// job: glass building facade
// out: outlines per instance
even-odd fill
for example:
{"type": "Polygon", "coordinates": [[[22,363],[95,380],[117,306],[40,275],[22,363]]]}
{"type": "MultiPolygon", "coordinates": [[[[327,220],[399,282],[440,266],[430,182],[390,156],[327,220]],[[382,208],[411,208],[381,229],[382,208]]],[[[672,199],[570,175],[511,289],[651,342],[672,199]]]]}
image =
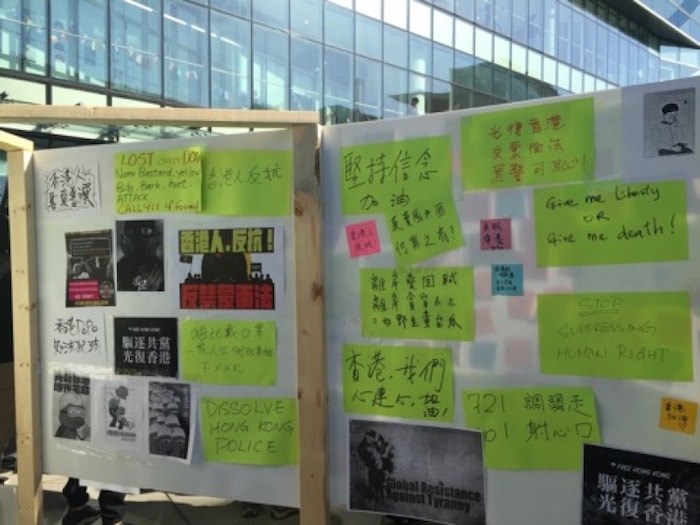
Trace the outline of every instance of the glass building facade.
{"type": "Polygon", "coordinates": [[[37,0],[0,0],[0,101],[47,104],[200,106],[204,107],[318,110],[322,124],[397,117],[413,113],[428,113],[685,77],[700,71],[700,1],[678,0],[612,1],[588,0],[37,0]]]}

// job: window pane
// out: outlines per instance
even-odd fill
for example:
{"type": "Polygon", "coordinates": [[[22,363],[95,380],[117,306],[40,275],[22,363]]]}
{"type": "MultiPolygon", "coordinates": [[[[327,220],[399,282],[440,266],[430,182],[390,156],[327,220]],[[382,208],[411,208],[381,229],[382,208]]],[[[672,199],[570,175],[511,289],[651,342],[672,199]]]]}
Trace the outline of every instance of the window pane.
{"type": "Polygon", "coordinates": [[[542,62],[543,56],[539,53],[528,49],[528,58],[527,71],[527,75],[538,80],[542,80],[542,62]]]}
{"type": "Polygon", "coordinates": [[[384,21],[395,26],[405,30],[407,27],[408,9],[407,0],[384,0],[383,4],[384,6],[384,21]]]}
{"type": "Polygon", "coordinates": [[[381,20],[381,3],[376,0],[356,0],[356,11],[361,14],[377,19],[377,20],[381,20]]]}
{"type": "Polygon", "coordinates": [[[210,4],[211,6],[226,12],[247,18],[250,18],[251,14],[251,0],[210,0],[210,4]]]}
{"type": "Polygon", "coordinates": [[[211,12],[211,31],[210,35],[211,49],[212,107],[231,108],[247,108],[251,105],[250,87],[250,22],[220,13],[211,12]]]}
{"type": "Polygon", "coordinates": [[[602,25],[598,24],[596,34],[596,66],[595,73],[600,77],[605,77],[607,72],[607,42],[608,30],[602,25]]]}
{"type": "Polygon", "coordinates": [[[289,0],[254,0],[252,13],[253,20],[281,29],[289,29],[289,0]]]}
{"type": "Polygon", "coordinates": [[[453,17],[440,11],[436,10],[433,13],[433,37],[436,42],[452,47],[453,45],[453,17]]]}
{"type": "Polygon", "coordinates": [[[184,103],[197,106],[208,106],[208,63],[208,43],[206,19],[207,13],[205,8],[182,2],[166,1],[164,17],[165,72],[165,97],[184,103]]]}
{"type": "Polygon", "coordinates": [[[559,29],[557,23],[557,4],[556,0],[544,0],[543,23],[544,45],[543,52],[555,56],[557,47],[557,34],[559,29]]]}
{"type": "Polygon", "coordinates": [[[65,78],[84,83],[105,86],[107,82],[107,57],[106,34],[107,16],[106,5],[102,3],[82,2],[78,0],[56,0],[51,3],[52,28],[51,32],[52,52],[52,75],[57,78],[65,78]]]}
{"type": "Polygon", "coordinates": [[[494,36],[494,63],[505,68],[510,68],[511,61],[510,52],[510,41],[498,36],[494,36]]]}
{"type": "Polygon", "coordinates": [[[453,82],[465,87],[473,87],[474,67],[474,62],[475,60],[473,56],[457,52],[455,52],[455,66],[453,78],[453,82]]]}
{"type": "Polygon", "coordinates": [[[417,115],[427,113],[430,95],[430,86],[431,82],[430,78],[422,75],[414,74],[409,75],[409,92],[406,98],[409,100],[408,115],[417,115]],[[416,99],[415,106],[413,103],[414,99],[416,99]]]}
{"type": "Polygon", "coordinates": [[[572,65],[581,68],[583,67],[583,41],[584,37],[583,28],[584,23],[583,16],[575,11],[574,11],[572,16],[571,45],[571,52],[570,57],[572,65]]]}
{"type": "Polygon", "coordinates": [[[591,19],[585,16],[584,23],[585,28],[584,49],[584,69],[590,73],[595,74],[595,56],[596,42],[594,36],[596,33],[596,23],[591,19]]]}
{"type": "Polygon", "coordinates": [[[526,48],[517,44],[513,43],[511,53],[511,68],[515,71],[524,74],[527,72],[527,52],[526,48]]]}
{"type": "Polygon", "coordinates": [[[284,109],[288,107],[287,101],[288,69],[288,38],[286,34],[254,24],[253,33],[253,108],[261,108],[284,109]]]}
{"type": "Polygon", "coordinates": [[[356,20],[356,51],[357,53],[381,60],[382,56],[382,25],[379,21],[365,17],[361,15],[357,15],[356,20]]]}
{"type": "Polygon", "coordinates": [[[612,31],[608,33],[608,51],[607,55],[608,61],[608,70],[607,79],[611,82],[618,83],[618,75],[619,65],[618,61],[619,57],[619,35],[617,31],[612,31]]]}
{"type": "Polygon", "coordinates": [[[492,93],[493,89],[493,64],[482,61],[477,63],[475,70],[475,75],[474,86],[476,90],[485,93],[492,93]]]}
{"type": "Polygon", "coordinates": [[[380,63],[375,61],[358,57],[356,61],[355,83],[356,113],[355,119],[360,121],[377,119],[381,117],[381,101],[382,95],[381,86],[382,68],[380,63]]]}
{"type": "Polygon", "coordinates": [[[410,9],[410,31],[415,34],[422,36],[426,38],[431,38],[431,19],[432,11],[430,7],[417,0],[411,0],[410,9]]]}
{"type": "Polygon", "coordinates": [[[506,36],[510,36],[511,26],[511,0],[495,0],[494,7],[494,13],[495,31],[506,36]]]}
{"type": "Polygon", "coordinates": [[[527,34],[528,24],[528,17],[527,2],[519,1],[513,2],[512,9],[513,18],[512,21],[512,36],[514,40],[525,45],[528,44],[527,34]]]}
{"type": "Polygon", "coordinates": [[[42,0],[1,0],[0,5],[0,67],[9,69],[37,74],[45,74],[47,65],[46,40],[46,3],[42,0]]]}
{"type": "Polygon", "coordinates": [[[407,88],[407,71],[394,67],[385,65],[384,68],[383,104],[383,118],[392,118],[406,115],[408,106],[406,98],[407,88]]]}
{"type": "Polygon", "coordinates": [[[475,36],[475,53],[478,58],[489,61],[493,61],[493,34],[476,27],[475,36]]]}
{"type": "Polygon", "coordinates": [[[353,86],[352,80],[353,76],[353,56],[349,53],[326,47],[324,64],[325,80],[324,100],[325,112],[325,124],[343,123],[352,121],[353,98],[352,94],[353,86]]]}
{"type": "Polygon", "coordinates": [[[505,100],[510,100],[510,73],[508,69],[496,66],[493,72],[493,95],[505,100]]]}
{"type": "Polygon", "coordinates": [[[455,37],[455,48],[460,51],[470,54],[474,54],[474,26],[466,22],[460,20],[456,20],[455,37]]]}
{"type": "Polygon", "coordinates": [[[291,38],[291,101],[290,110],[305,110],[318,111],[321,106],[322,78],[322,49],[320,44],[306,40],[295,38],[291,38]]]}
{"type": "Polygon", "coordinates": [[[433,76],[434,76],[445,81],[450,81],[453,69],[454,59],[454,54],[453,49],[439,44],[433,44],[433,76]]]}
{"type": "Polygon", "coordinates": [[[294,9],[291,10],[291,20],[290,18],[291,31],[316,40],[321,40],[322,34],[322,0],[294,0],[294,9]]]}
{"type": "MultiPolygon", "coordinates": [[[[460,16],[468,20],[473,21],[475,20],[475,0],[456,0],[455,5],[455,12],[460,16]]],[[[464,107],[471,107],[469,106],[461,106],[464,107]]]]}
{"type": "Polygon", "coordinates": [[[571,73],[571,91],[574,93],[581,93],[583,90],[583,75],[581,71],[576,69],[572,68],[571,73]]]}
{"type": "Polygon", "coordinates": [[[326,44],[333,45],[351,51],[353,50],[354,28],[354,13],[350,10],[326,3],[325,8],[325,30],[324,32],[326,44]]]}
{"type": "Polygon", "coordinates": [[[543,5],[542,0],[529,0],[529,12],[528,19],[529,23],[528,28],[528,40],[530,47],[540,50],[543,50],[543,5]]]}
{"type": "Polygon", "coordinates": [[[487,28],[492,29],[493,27],[493,7],[492,0],[476,0],[475,8],[476,22],[480,25],[487,28]]]}
{"type": "Polygon", "coordinates": [[[390,64],[402,67],[406,67],[408,54],[408,33],[386,25],[384,27],[384,61],[390,64]]]}
{"type": "Polygon", "coordinates": [[[436,80],[432,80],[432,88],[426,102],[426,113],[434,113],[448,111],[450,110],[450,103],[451,91],[449,83],[436,80]]]}
{"type": "Polygon", "coordinates": [[[431,74],[432,70],[432,45],[430,41],[416,36],[410,36],[410,70],[427,75],[431,74]]]}
{"type": "Polygon", "coordinates": [[[564,64],[560,63],[559,62],[558,67],[557,85],[561,88],[568,91],[570,90],[570,67],[564,64]]]}
{"type": "Polygon", "coordinates": [[[125,2],[111,2],[111,77],[112,87],[116,89],[160,97],[162,93],[160,50],[161,35],[160,28],[161,13],[159,9],[160,4],[159,0],[140,0],[139,6],[125,2]]]}
{"type": "Polygon", "coordinates": [[[571,32],[570,34],[572,12],[570,8],[562,5],[559,10],[559,15],[558,19],[559,23],[558,38],[558,42],[556,55],[561,61],[570,62],[571,40],[571,32]]]}
{"type": "Polygon", "coordinates": [[[557,75],[557,62],[549,57],[544,57],[543,62],[543,74],[542,79],[547,83],[553,86],[556,85],[557,75]]]}

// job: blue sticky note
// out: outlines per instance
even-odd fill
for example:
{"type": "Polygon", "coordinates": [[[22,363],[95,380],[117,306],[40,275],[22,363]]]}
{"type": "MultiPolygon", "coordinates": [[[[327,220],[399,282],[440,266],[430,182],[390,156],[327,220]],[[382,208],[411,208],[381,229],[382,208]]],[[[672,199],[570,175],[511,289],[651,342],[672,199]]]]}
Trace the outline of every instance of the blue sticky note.
{"type": "Polygon", "coordinates": [[[504,296],[523,296],[523,264],[507,264],[492,264],[492,295],[495,296],[499,295],[504,296]]]}

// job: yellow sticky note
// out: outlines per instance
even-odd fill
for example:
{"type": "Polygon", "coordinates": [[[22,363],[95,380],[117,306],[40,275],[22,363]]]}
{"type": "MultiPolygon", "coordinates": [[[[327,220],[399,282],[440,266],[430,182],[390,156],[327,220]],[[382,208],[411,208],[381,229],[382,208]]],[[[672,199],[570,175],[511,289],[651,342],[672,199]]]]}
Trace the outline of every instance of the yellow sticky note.
{"type": "Polygon", "coordinates": [[[538,315],[540,362],[541,372],[547,374],[603,377],[617,379],[632,379],[693,381],[690,299],[687,292],[655,292],[621,293],[608,292],[579,294],[546,294],[538,296],[538,315]]]}
{"type": "Polygon", "coordinates": [[[233,385],[274,385],[276,381],[276,334],[274,321],[246,320],[209,320],[189,319],[180,322],[180,366],[182,379],[208,384],[233,385]]]}
{"type": "Polygon", "coordinates": [[[341,147],[340,164],[340,176],[342,209],[344,214],[378,214],[395,210],[402,210],[420,200],[451,194],[452,182],[452,142],[450,136],[439,136],[372,144],[341,147]]]}
{"type": "Polygon", "coordinates": [[[593,97],[592,98],[549,103],[502,111],[496,111],[464,117],[461,122],[461,165],[463,185],[466,190],[495,189],[531,185],[551,184],[589,179],[593,177],[595,164],[594,115],[593,97]]]}
{"type": "Polygon", "coordinates": [[[600,434],[593,389],[582,387],[534,387],[526,388],[465,390],[462,395],[466,427],[482,430],[484,446],[484,463],[487,468],[501,469],[546,470],[577,470],[581,468],[583,443],[600,443],[600,434]]]}
{"type": "Polygon", "coordinates": [[[360,270],[360,289],[362,336],[404,339],[425,339],[467,341],[474,339],[474,300],[473,269],[469,267],[428,267],[407,269],[379,268],[365,268],[360,270]]]}
{"type": "Polygon", "coordinates": [[[118,214],[145,214],[175,212],[198,212],[201,208],[202,184],[201,150],[197,147],[160,151],[132,152],[122,152],[115,154],[114,161],[115,185],[115,206],[118,214]]]}
{"type": "Polygon", "coordinates": [[[688,233],[686,211],[686,182],[680,181],[626,183],[612,181],[569,185],[537,189],[534,194],[535,234],[538,266],[565,266],[638,263],[660,261],[679,261],[688,259],[688,233]]]}
{"type": "Polygon", "coordinates": [[[460,221],[454,201],[451,194],[447,194],[440,197],[422,200],[404,208],[395,208],[385,213],[396,260],[399,266],[406,266],[464,246],[464,239],[462,234],[460,221]]]}
{"type": "Polygon", "coordinates": [[[343,395],[344,407],[347,412],[449,422],[453,420],[453,367],[452,352],[450,348],[433,348],[402,346],[358,345],[343,345],[343,395]]]}
{"type": "Polygon", "coordinates": [[[698,403],[691,401],[667,397],[662,397],[661,402],[659,424],[659,428],[693,435],[696,431],[696,423],[697,419],[698,403]]]}
{"type": "Polygon", "coordinates": [[[246,216],[279,216],[291,214],[293,175],[292,153],[288,151],[250,150],[239,150],[235,151],[208,151],[203,154],[202,194],[203,199],[202,212],[208,214],[246,216]]]}
{"type": "Polygon", "coordinates": [[[203,444],[203,452],[205,460],[211,462],[232,463],[254,465],[281,465],[296,464],[298,460],[298,431],[297,400],[293,398],[270,397],[265,398],[217,397],[202,397],[200,401],[201,432],[203,444]]]}

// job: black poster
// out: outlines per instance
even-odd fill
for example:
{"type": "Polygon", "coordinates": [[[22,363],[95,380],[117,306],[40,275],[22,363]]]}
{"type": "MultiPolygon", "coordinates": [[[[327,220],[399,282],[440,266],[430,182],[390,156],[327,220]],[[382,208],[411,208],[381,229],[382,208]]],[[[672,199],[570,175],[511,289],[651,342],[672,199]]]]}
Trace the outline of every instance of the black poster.
{"type": "Polygon", "coordinates": [[[112,237],[112,230],[66,233],[67,266],[66,287],[66,307],[91,306],[115,306],[115,294],[112,237]]]}
{"type": "Polygon", "coordinates": [[[485,525],[485,499],[481,433],[469,430],[358,420],[350,420],[349,471],[350,509],[425,519],[453,525],[485,525]]]}
{"type": "Polygon", "coordinates": [[[115,373],[122,375],[176,377],[178,369],[178,342],[177,337],[178,327],[176,318],[114,318],[114,335],[115,373]]]}
{"type": "Polygon", "coordinates": [[[116,222],[117,244],[117,291],[164,291],[163,234],[163,220],[129,220],[116,222]]]}
{"type": "Polygon", "coordinates": [[[685,525],[700,524],[700,464],[622,450],[586,444],[584,450],[582,525],[685,525]]]}

